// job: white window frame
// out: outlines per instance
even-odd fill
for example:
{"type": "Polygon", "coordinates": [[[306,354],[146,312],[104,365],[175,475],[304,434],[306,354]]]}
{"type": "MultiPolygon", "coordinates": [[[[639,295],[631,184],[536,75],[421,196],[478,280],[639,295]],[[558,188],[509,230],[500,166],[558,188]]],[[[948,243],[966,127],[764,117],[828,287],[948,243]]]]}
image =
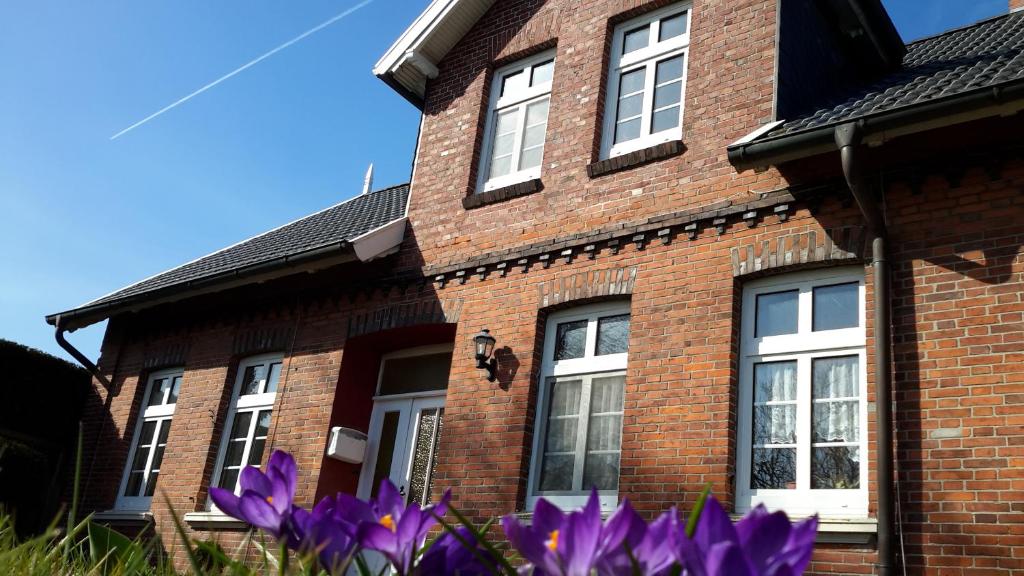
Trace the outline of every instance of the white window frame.
{"type": "MultiPolygon", "coordinates": [[[[578,437],[586,438],[586,428],[589,422],[590,384],[593,377],[624,376],[626,372],[628,352],[595,356],[598,322],[600,318],[631,313],[629,300],[587,305],[553,313],[547,317],[543,349],[543,357],[538,390],[536,420],[528,481],[527,509],[532,511],[539,499],[543,498],[565,509],[583,508],[589,496],[589,490],[569,494],[538,491],[546,433],[549,397],[549,380],[560,377],[583,376],[578,437]],[[558,324],[587,319],[588,326],[583,358],[555,361],[554,354],[558,324]]],[[[618,505],[618,489],[598,492],[602,510],[614,510],[618,505]]],[[[577,463],[573,475],[582,475],[581,462],[584,458],[577,452],[577,463]]],[[[578,441],[577,451],[581,448],[578,441]]]]}
{"type": "MultiPolygon", "coordinates": [[[[185,372],[180,368],[153,371],[145,381],[145,388],[141,403],[138,419],[136,423],[115,504],[115,510],[145,511],[150,509],[152,496],[129,496],[125,495],[142,430],[146,422],[157,422],[154,432],[154,444],[150,449],[147,457],[142,488],[144,494],[148,481],[157,442],[163,428],[170,425],[177,404],[166,404],[173,385],[173,378],[183,378],[185,372]],[[154,382],[164,378],[171,379],[172,385],[167,390],[160,404],[153,406],[148,406],[154,382]]],[[[166,448],[163,456],[166,458],[166,448]]],[[[179,387],[179,399],[181,392],[179,387]]]]}
{"type": "MultiPolygon", "coordinates": [[[[555,49],[551,49],[497,69],[493,75],[487,114],[477,187],[477,192],[484,192],[538,178],[541,174],[543,163],[543,152],[540,165],[525,169],[518,169],[523,138],[525,138],[526,109],[530,104],[547,98],[549,102],[549,119],[552,81],[536,86],[532,86],[510,95],[501,97],[502,84],[505,78],[521,71],[525,78],[530,78],[534,66],[553,60],[552,80],[554,76],[554,68],[557,64],[555,49]],[[514,108],[519,108],[521,112],[517,121],[517,132],[519,136],[513,144],[512,159],[514,169],[508,174],[493,178],[489,177],[498,113],[514,108]]],[[[546,150],[547,125],[545,125],[545,141],[544,146],[546,150]]]]}
{"type": "MultiPolygon", "coordinates": [[[[251,412],[255,415],[250,420],[245,447],[241,458],[242,470],[246,467],[253,441],[258,419],[257,415],[260,411],[271,410],[271,422],[273,423],[273,410],[277,392],[265,392],[266,378],[260,383],[261,393],[240,396],[240,388],[247,368],[265,363],[268,367],[274,363],[281,363],[281,374],[278,381],[278,391],[282,385],[286,368],[281,354],[264,354],[243,359],[238,364],[229,410],[224,421],[215,469],[210,479],[210,487],[217,486],[224,466],[231,430],[236,414],[240,412],[251,412]]],[[[234,493],[239,494],[241,473],[235,481],[234,493]]],[[[209,501],[210,510],[216,510],[215,506],[209,501]]],[[[264,456],[269,445],[265,445],[264,456]]]]}
{"type": "Polygon", "coordinates": [[[796,273],[753,281],[744,287],[741,320],[741,353],[739,371],[739,403],[736,490],[736,511],[741,514],[762,503],[771,510],[782,509],[791,515],[802,516],[817,513],[824,517],[861,518],[867,516],[869,473],[866,343],[866,289],[864,269],[860,267],[846,267],[796,273]],[[859,422],[860,482],[858,489],[811,489],[812,363],[816,358],[858,356],[859,378],[859,422]],[[796,489],[751,489],[753,394],[752,377],[756,363],[797,360],[796,422],[797,428],[796,489]],[[859,315],[857,327],[813,332],[813,288],[858,282],[859,315]],[[756,301],[757,295],[781,292],[798,289],[798,330],[796,334],[755,337],[756,301]]]}
{"type": "Polygon", "coordinates": [[[690,34],[692,21],[692,2],[679,2],[617,25],[613,32],[602,136],[601,158],[606,159],[671,141],[682,140],[682,123],[684,118],[690,34]],[[679,125],[674,128],[654,133],[650,132],[653,113],[655,74],[658,62],[679,55],[683,55],[683,73],[681,78],[679,110],[679,125]],[[614,143],[620,81],[622,74],[646,67],[640,137],[617,144],[614,143]],[[685,34],[657,43],[661,19],[685,11],[687,15],[687,27],[685,34]],[[646,47],[623,56],[622,52],[625,34],[645,25],[650,26],[649,38],[653,41],[646,47]]]}

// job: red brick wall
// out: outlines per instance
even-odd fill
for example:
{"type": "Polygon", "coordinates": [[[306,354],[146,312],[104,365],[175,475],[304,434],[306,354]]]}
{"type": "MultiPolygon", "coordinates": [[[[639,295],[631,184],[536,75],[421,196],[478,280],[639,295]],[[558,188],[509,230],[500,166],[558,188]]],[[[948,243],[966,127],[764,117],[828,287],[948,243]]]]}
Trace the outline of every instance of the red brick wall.
{"type": "MultiPolygon", "coordinates": [[[[455,349],[436,475],[437,488],[452,487],[458,508],[479,519],[522,508],[535,413],[538,351],[547,306],[542,297],[623,270],[637,270],[630,294],[632,317],[623,438],[621,492],[647,515],[674,503],[686,508],[707,481],[723,501],[731,502],[735,455],[736,375],[740,282],[734,277],[732,248],[753,250],[769,239],[811,231],[821,240],[829,229],[862,225],[860,215],[840,188],[812,201],[790,199],[785,221],[768,207],[759,210],[751,228],[737,215],[728,216],[719,233],[708,216],[692,241],[676,225],[666,245],[649,233],[642,248],[625,239],[617,252],[597,240],[593,261],[577,248],[572,261],[531,259],[528,271],[510,265],[503,274],[491,265],[480,279],[473,268],[454,274],[462,262],[498,251],[644,222],[668,213],[734,207],[786,185],[778,172],[736,174],[725,160],[725,145],[771,119],[775,0],[695,1],[682,155],[594,179],[586,175],[600,135],[609,22],[650,7],[646,2],[499,2],[441,64],[441,75],[430,83],[413,191],[410,229],[402,254],[378,264],[342,268],[209,297],[111,321],[102,364],[122,389],[107,408],[94,405],[90,422],[87,509],[110,508],[120,479],[139,398],[135,387],[162,350],[183,348],[186,373],[159,485],[178,512],[202,510],[237,361],[245,334],[264,329],[290,335],[274,342],[287,359],[270,446],[295,452],[303,472],[298,502],[351,486],[353,470],[321,462],[329,427],[353,417],[338,385],[346,371],[371,372],[367,358],[401,345],[391,331],[359,336],[345,357],[350,323],[396,303],[459,303],[453,333],[455,349]],[[543,174],[544,191],[466,212],[460,203],[474,180],[491,60],[501,62],[554,43],[558,48],[543,174]],[[499,383],[488,383],[474,367],[470,337],[482,327],[491,328],[501,350],[499,383]],[[405,273],[425,265],[430,276],[380,288],[394,263],[405,273]],[[446,272],[445,282],[431,282],[436,271],[446,272]]],[[[1021,315],[1024,165],[1017,158],[996,175],[973,166],[954,184],[941,170],[888,179],[886,204],[892,238],[899,473],[905,542],[912,573],[1005,574],[1024,569],[1024,491],[1021,315]]],[[[817,573],[873,573],[874,545],[821,545],[812,568],[817,573]]],[[[799,181],[836,174],[838,159],[824,155],[786,176],[799,181]]],[[[153,503],[164,545],[173,542],[165,504],[153,503]]],[[[873,402],[875,367],[869,363],[869,401],[873,402]]],[[[868,290],[869,350],[874,295],[868,290]]],[[[223,531],[216,536],[228,544],[240,533],[223,531]]],[[[875,456],[872,444],[870,490],[874,491],[875,456]]]]}
{"type": "Polygon", "coordinates": [[[621,0],[598,2],[546,1],[499,1],[439,65],[440,75],[428,84],[419,153],[416,161],[410,215],[419,252],[410,253],[410,263],[449,264],[483,252],[529,244],[556,234],[582,233],[621,219],[635,219],[689,207],[704,206],[726,199],[745,199],[778,186],[773,175],[736,174],[726,160],[725,146],[773,118],[772,104],[776,0],[698,0],[693,3],[690,50],[683,118],[683,139],[687,150],[681,155],[639,168],[595,178],[587,177],[586,166],[598,159],[611,24],[668,3],[663,1],[621,0]],[[557,51],[542,173],[544,191],[505,202],[464,211],[461,201],[475,186],[492,69],[554,44],[557,51]]]}

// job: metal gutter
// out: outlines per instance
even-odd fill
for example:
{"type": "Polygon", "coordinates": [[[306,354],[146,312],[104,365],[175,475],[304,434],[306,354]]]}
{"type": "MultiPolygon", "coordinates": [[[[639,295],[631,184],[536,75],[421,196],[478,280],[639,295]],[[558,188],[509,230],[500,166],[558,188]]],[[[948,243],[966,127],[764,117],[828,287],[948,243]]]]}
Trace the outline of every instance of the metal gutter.
{"type": "Polygon", "coordinates": [[[859,126],[853,122],[834,128],[834,142],[840,153],[843,172],[848,186],[860,208],[872,237],[872,257],[874,308],[874,348],[876,407],[876,452],[878,575],[889,576],[895,573],[895,549],[893,545],[894,517],[893,430],[891,375],[891,328],[890,319],[891,293],[889,279],[890,270],[886,250],[887,234],[883,212],[866,181],[860,157],[864,147],[859,126]]]}
{"type": "Polygon", "coordinates": [[[727,148],[728,160],[738,169],[763,168],[836,150],[835,131],[841,124],[856,123],[864,144],[877,145],[896,137],[997,115],[1011,115],[1024,109],[1024,79],[1013,81],[919,104],[915,104],[788,134],[750,142],[739,142],[727,148]]]}

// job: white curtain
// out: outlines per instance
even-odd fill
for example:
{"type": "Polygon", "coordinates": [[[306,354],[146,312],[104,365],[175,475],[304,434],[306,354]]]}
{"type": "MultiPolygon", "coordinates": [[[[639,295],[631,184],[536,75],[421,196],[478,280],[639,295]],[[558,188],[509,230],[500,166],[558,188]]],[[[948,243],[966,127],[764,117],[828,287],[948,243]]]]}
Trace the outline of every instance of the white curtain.
{"type": "Polygon", "coordinates": [[[859,438],[859,400],[835,400],[841,398],[859,398],[859,369],[858,356],[814,359],[813,368],[813,392],[814,402],[813,425],[815,442],[856,442],[859,438]]]}
{"type": "Polygon", "coordinates": [[[760,405],[755,408],[754,427],[754,441],[758,444],[780,444],[796,442],[796,386],[797,363],[792,361],[755,364],[755,403],[759,404],[767,402],[791,402],[787,404],[760,405]]]}

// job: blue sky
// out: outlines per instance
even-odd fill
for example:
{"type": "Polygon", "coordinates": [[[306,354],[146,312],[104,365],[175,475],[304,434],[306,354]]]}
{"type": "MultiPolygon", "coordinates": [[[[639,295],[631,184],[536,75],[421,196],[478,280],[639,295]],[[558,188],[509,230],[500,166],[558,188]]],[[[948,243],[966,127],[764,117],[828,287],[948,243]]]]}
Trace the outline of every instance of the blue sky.
{"type": "MultiPolygon", "coordinates": [[[[343,19],[113,141],[112,135],[284,42],[357,4],[355,0],[177,0],[170,2],[47,0],[6,0],[0,4],[0,266],[0,336],[63,356],[42,316],[78,305],[128,284],[358,194],[367,164],[374,162],[376,188],[408,180],[418,120],[418,112],[369,72],[378,57],[427,4],[427,0],[376,0],[343,19]]],[[[1006,11],[1006,0],[884,0],[905,41],[1006,11]]],[[[103,324],[71,334],[70,340],[93,359],[98,355],[103,324]]]]}

